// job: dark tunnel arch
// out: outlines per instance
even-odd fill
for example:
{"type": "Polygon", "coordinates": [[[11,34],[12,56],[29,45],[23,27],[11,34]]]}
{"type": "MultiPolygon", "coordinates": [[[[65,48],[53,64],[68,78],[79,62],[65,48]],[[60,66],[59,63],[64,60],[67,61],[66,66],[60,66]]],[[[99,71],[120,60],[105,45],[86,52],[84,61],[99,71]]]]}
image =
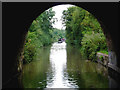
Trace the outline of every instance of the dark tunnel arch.
{"type": "MultiPolygon", "coordinates": [[[[75,5],[82,8],[86,10],[95,16],[101,25],[103,29],[103,31],[106,37],[109,48],[110,55],[109,56],[110,60],[113,60],[111,61],[110,62],[110,67],[114,70],[120,73],[120,47],[119,49],[120,43],[119,45],[120,40],[119,39],[120,37],[118,29],[118,16],[119,16],[118,12],[119,4],[117,3],[104,3],[80,2],[52,2],[44,3],[46,2],[43,2],[39,3],[3,3],[2,5],[3,11],[3,49],[2,68],[3,69],[2,74],[3,78],[2,80],[3,84],[3,88],[8,87],[12,87],[13,81],[12,83],[13,76],[15,76],[18,72],[19,62],[21,59],[21,57],[20,57],[22,53],[20,52],[24,49],[23,48],[25,41],[25,39],[28,29],[30,26],[33,20],[34,20],[43,12],[49,8],[57,5],[66,4],[70,4],[75,5]],[[9,40],[11,42],[6,42],[9,40]],[[115,60],[117,61],[112,61],[115,60]],[[12,24],[11,22],[12,20],[12,24]],[[14,24],[14,28],[13,26],[14,24]],[[12,54],[11,52],[12,50],[12,54]],[[115,23],[112,23],[113,22],[115,23]],[[10,60],[12,61],[9,61],[10,60]],[[7,62],[9,63],[6,63],[7,62]]],[[[19,87],[17,84],[15,87],[19,87]]]]}

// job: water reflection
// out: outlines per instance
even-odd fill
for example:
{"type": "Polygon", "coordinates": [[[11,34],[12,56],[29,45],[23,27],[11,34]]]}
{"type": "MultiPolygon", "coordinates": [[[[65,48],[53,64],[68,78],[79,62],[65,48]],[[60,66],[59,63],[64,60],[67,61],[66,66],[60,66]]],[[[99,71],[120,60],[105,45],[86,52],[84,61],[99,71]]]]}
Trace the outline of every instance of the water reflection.
{"type": "MultiPolygon", "coordinates": [[[[64,42],[60,44],[58,43],[54,43],[51,48],[50,55],[50,62],[51,66],[50,73],[52,70],[53,76],[52,74],[52,79],[51,81],[53,82],[49,82],[49,81],[47,83],[47,88],[73,88],[78,87],[74,82],[74,85],[70,84],[73,82],[69,83],[67,71],[66,73],[66,69],[67,57],[66,50],[66,43],[64,42]]],[[[48,80],[51,76],[49,73],[47,76],[48,80]]]]}
{"type": "Polygon", "coordinates": [[[24,65],[23,69],[22,76],[23,87],[26,88],[45,88],[46,86],[47,78],[47,74],[49,66],[49,55],[50,47],[46,47],[48,48],[42,48],[40,49],[37,57],[36,56],[36,60],[33,60],[35,61],[28,64],[24,65]],[[44,54],[44,58],[43,56],[44,54]]]}
{"type": "Polygon", "coordinates": [[[71,76],[72,80],[70,81],[76,81],[76,82],[80,89],[81,88],[108,88],[108,76],[107,69],[101,65],[90,61],[86,60],[85,59],[81,54],[79,50],[79,49],[71,47],[72,46],[68,46],[67,49],[67,71],[69,75],[70,78],[71,76]]]}
{"type": "Polygon", "coordinates": [[[54,44],[50,47],[45,48],[41,48],[35,61],[30,63],[30,64],[25,65],[23,70],[22,77],[22,81],[25,89],[26,88],[107,88],[108,86],[108,76],[107,69],[104,67],[96,63],[91,62],[84,59],[79,50],[79,49],[66,45],[66,43],[52,43],[54,44]]]}

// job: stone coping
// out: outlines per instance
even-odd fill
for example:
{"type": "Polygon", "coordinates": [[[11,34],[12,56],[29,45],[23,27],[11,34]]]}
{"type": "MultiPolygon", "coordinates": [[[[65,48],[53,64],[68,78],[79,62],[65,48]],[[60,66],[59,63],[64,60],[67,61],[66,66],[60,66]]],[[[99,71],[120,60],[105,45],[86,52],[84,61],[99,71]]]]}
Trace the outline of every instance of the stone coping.
{"type": "Polygon", "coordinates": [[[108,55],[103,53],[99,53],[101,52],[97,53],[97,55],[101,55],[109,57],[108,56],[108,55]]]}

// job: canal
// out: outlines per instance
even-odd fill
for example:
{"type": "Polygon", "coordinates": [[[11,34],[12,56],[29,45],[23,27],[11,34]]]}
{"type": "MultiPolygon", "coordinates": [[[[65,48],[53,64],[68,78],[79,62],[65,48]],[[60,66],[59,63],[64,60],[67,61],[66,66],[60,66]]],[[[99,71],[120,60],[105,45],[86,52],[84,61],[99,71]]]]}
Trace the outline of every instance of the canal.
{"type": "Polygon", "coordinates": [[[35,60],[32,62],[28,64],[24,65],[21,78],[22,79],[22,83],[24,88],[108,88],[108,75],[107,68],[106,68],[101,65],[97,63],[86,60],[81,54],[79,50],[79,49],[72,47],[68,45],[67,46],[65,42],[61,43],[56,43],[58,42],[54,43],[50,46],[45,48],[41,48],[35,60]]]}

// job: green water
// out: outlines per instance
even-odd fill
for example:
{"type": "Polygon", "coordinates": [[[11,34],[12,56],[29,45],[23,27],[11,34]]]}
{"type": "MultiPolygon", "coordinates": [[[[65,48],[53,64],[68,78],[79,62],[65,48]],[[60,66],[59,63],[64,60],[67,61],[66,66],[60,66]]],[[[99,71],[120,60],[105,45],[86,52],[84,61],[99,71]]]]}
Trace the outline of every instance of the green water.
{"type": "Polygon", "coordinates": [[[24,66],[22,74],[22,83],[25,89],[26,88],[108,88],[108,76],[107,69],[101,65],[98,64],[90,61],[85,60],[78,49],[68,46],[66,46],[66,43],[53,43],[53,44],[51,47],[41,48],[35,61],[25,65],[24,66]]]}

